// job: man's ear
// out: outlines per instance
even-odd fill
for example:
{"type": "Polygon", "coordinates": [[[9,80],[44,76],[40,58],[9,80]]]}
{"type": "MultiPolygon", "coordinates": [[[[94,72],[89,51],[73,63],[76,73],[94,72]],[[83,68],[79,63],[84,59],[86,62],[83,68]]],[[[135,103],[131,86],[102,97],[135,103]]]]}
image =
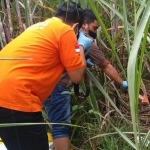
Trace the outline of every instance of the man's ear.
{"type": "Polygon", "coordinates": [[[76,23],[72,25],[73,30],[74,29],[78,28],[79,23],[76,23]]]}
{"type": "Polygon", "coordinates": [[[76,23],[72,25],[73,30],[74,28],[75,33],[79,32],[78,31],[78,27],[79,23],[76,23]]]}
{"type": "Polygon", "coordinates": [[[82,29],[86,31],[88,27],[88,24],[86,20],[83,21],[82,29]]]}
{"type": "Polygon", "coordinates": [[[87,25],[87,21],[85,19],[83,22],[82,29],[85,30],[87,25]]]}

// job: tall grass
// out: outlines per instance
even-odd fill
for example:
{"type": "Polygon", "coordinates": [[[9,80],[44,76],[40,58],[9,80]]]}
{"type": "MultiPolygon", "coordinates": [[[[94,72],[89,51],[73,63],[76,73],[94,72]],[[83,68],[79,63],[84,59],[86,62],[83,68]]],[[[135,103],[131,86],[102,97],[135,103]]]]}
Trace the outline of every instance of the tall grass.
{"type": "MultiPolygon", "coordinates": [[[[130,27],[130,24],[128,24],[128,17],[127,19],[128,14],[127,13],[125,1],[123,1],[123,6],[124,21],[125,29],[127,40],[124,42],[126,42],[127,48],[129,54],[129,58],[127,70],[129,89],[130,106],[132,121],[134,134],[134,138],[135,144],[132,143],[126,135],[115,127],[114,127],[116,130],[124,140],[135,149],[139,150],[143,149],[141,145],[140,140],[138,142],[138,137],[140,138],[139,118],[138,117],[138,110],[139,98],[138,100],[141,80],[141,74],[143,59],[145,48],[147,36],[148,31],[150,23],[149,21],[150,17],[150,10],[149,5],[150,7],[150,2],[147,2],[147,5],[144,5],[146,1],[145,0],[143,4],[141,1],[141,4],[137,12],[136,7],[137,5],[135,0],[134,2],[134,6],[135,24],[133,24],[133,27],[130,27]],[[133,35],[132,35],[134,39],[130,50],[130,35],[129,28],[132,29],[134,28],[133,35]],[[142,47],[140,60],[138,62],[138,52],[140,48],[140,44],[142,47]],[[137,22],[140,22],[138,26],[137,22]],[[144,34],[144,38],[143,35],[143,33],[144,34]],[[136,17],[138,16],[139,18],[136,17]],[[142,39],[143,36],[143,40],[142,39]]],[[[104,24],[104,23],[100,17],[98,12],[95,8],[93,2],[89,0],[88,1],[96,16],[110,44],[113,51],[115,51],[114,47],[112,44],[112,42],[104,24]]],[[[101,2],[106,5],[113,10],[118,14],[116,10],[105,1],[102,0],[101,2]]],[[[115,52],[116,57],[119,59],[119,55],[115,52]]],[[[102,89],[101,92],[103,92],[102,89]]]]}

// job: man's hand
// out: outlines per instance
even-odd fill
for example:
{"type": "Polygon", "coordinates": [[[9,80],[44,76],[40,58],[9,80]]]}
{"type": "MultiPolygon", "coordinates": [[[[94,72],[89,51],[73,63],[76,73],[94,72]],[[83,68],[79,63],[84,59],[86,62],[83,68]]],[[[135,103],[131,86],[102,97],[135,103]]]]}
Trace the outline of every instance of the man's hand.
{"type": "Polygon", "coordinates": [[[84,32],[79,32],[78,44],[84,48],[85,55],[87,55],[90,49],[91,43],[92,45],[93,40],[87,37],[82,33],[84,32]]]}
{"type": "Polygon", "coordinates": [[[121,87],[126,90],[128,89],[128,85],[127,81],[123,81],[121,87]]]}

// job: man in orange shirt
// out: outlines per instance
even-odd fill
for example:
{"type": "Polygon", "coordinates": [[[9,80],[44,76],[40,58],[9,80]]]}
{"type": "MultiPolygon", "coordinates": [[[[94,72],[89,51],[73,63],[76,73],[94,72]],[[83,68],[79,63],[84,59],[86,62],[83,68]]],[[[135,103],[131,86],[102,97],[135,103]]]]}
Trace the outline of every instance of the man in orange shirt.
{"type": "MultiPolygon", "coordinates": [[[[70,105],[71,97],[68,90],[68,86],[70,85],[70,81],[68,76],[67,73],[63,73],[60,80],[57,84],[52,93],[43,104],[48,115],[48,117],[51,123],[62,123],[71,124],[71,120],[70,105]]],[[[99,66],[102,71],[109,77],[121,86],[122,88],[127,89],[128,85],[126,80],[125,82],[118,73],[117,71],[104,56],[101,49],[98,46],[94,41],[91,46],[87,57],[89,57],[88,62],[88,65],[91,66],[95,64],[99,66]]],[[[63,150],[65,146],[68,146],[69,142],[69,137],[71,129],[71,126],[55,124],[52,124],[52,132],[53,142],[56,149],[63,150]],[[59,141],[64,141],[62,142],[59,141]]],[[[84,21],[82,27],[80,31],[86,32],[85,33],[88,38],[89,37],[93,38],[94,40],[96,39],[97,31],[99,24],[96,17],[91,9],[85,9],[84,11],[84,15],[83,19],[84,21]]]]}
{"type": "Polygon", "coordinates": [[[88,38],[81,32],[77,43],[76,35],[71,27],[77,25],[77,23],[82,23],[83,10],[80,7],[80,6],[73,2],[68,3],[64,2],[56,11],[56,16],[43,22],[38,23],[30,27],[24,32],[5,47],[3,49],[0,53],[0,60],[4,59],[0,63],[0,124],[9,123],[32,123],[31,125],[7,127],[0,128],[0,135],[4,143],[8,150],[48,150],[48,142],[45,125],[34,125],[33,123],[40,123],[44,121],[41,112],[42,108],[42,102],[48,97],[59,80],[60,77],[64,70],[66,70],[70,78],[73,82],[78,83],[82,80],[86,67],[84,52],[88,53],[89,48],[92,42],[92,40],[88,38]]]}

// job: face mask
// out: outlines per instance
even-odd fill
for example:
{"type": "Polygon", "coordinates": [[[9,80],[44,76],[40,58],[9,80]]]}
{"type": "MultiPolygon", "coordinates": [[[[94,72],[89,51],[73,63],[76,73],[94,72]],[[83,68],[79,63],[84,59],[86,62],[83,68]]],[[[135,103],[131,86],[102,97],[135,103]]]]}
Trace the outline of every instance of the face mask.
{"type": "Polygon", "coordinates": [[[89,35],[94,39],[96,39],[97,35],[97,33],[95,33],[89,30],[89,35]]]}

